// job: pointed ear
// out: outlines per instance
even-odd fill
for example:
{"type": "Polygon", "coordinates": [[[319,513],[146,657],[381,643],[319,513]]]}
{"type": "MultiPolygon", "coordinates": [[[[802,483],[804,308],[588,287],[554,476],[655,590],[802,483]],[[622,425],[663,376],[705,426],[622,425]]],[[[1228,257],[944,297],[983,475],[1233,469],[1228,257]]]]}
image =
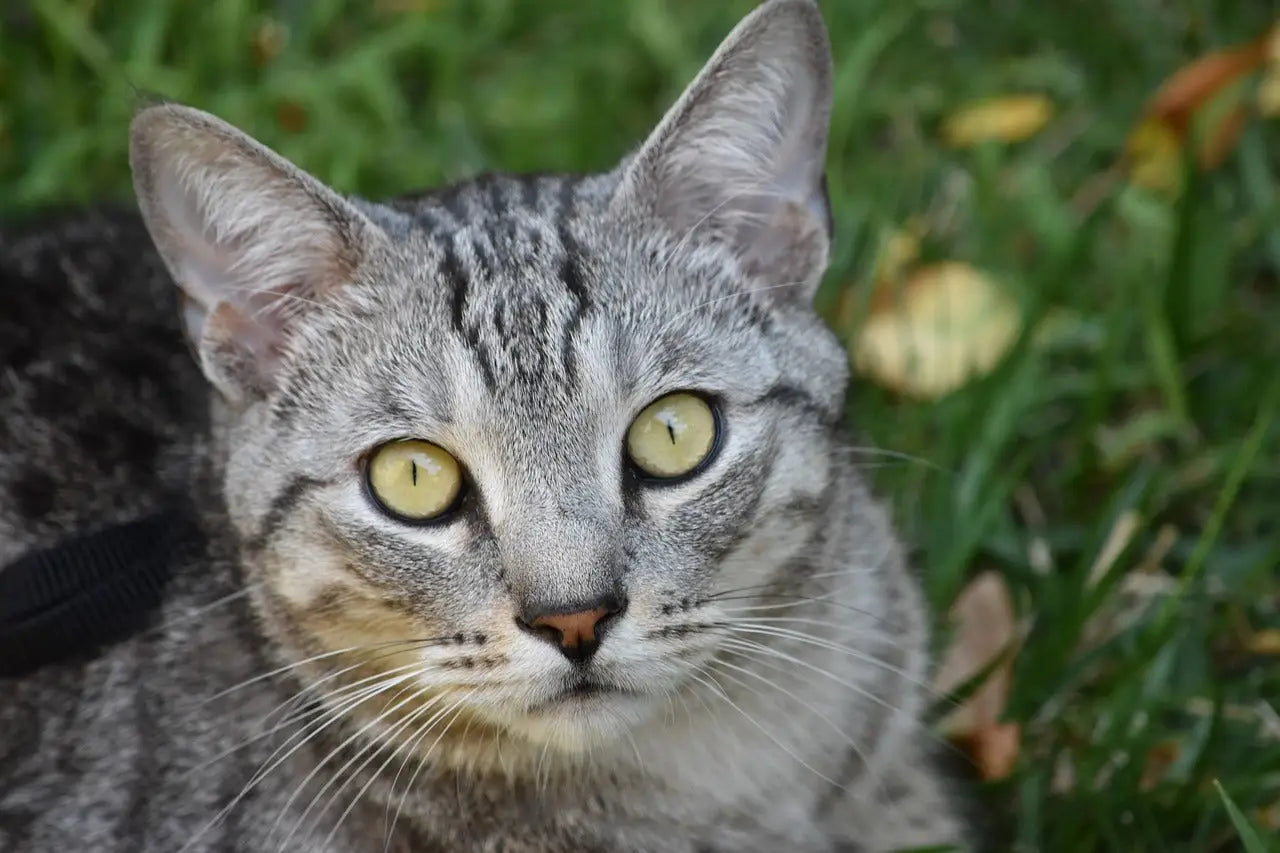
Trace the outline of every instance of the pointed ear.
{"type": "Polygon", "coordinates": [[[816,3],[811,0],[769,0],[744,19],[732,32],[645,143],[626,165],[613,204],[626,208],[638,208],[660,219],[678,238],[719,242],[731,248],[745,271],[778,284],[803,283],[803,287],[781,287],[772,292],[781,299],[811,298],[826,266],[832,236],[824,173],[832,84],[832,67],[826,30],[816,3]]]}
{"type": "Polygon", "coordinates": [[[343,198],[262,145],[210,114],[179,105],[164,104],[143,109],[132,121],[130,157],[136,193],[145,222],[160,255],[184,295],[183,320],[206,376],[231,402],[242,405],[271,392],[293,326],[300,315],[322,303],[350,279],[379,230],[343,198]]]}

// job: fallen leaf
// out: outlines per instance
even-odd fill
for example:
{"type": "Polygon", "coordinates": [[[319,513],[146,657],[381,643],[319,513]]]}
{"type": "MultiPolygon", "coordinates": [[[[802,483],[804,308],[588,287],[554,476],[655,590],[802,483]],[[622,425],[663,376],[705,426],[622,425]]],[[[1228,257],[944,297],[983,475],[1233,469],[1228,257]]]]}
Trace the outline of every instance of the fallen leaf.
{"type": "Polygon", "coordinates": [[[304,108],[295,101],[287,100],[281,100],[276,103],[275,114],[277,122],[282,129],[290,133],[297,133],[303,131],[307,125],[307,114],[304,108]]]}
{"type": "Polygon", "coordinates": [[[1251,108],[1248,96],[1253,77],[1267,62],[1280,28],[1276,27],[1258,40],[1207,54],[1180,69],[1167,79],[1153,95],[1125,143],[1125,157],[1133,183],[1160,193],[1178,195],[1182,185],[1184,147],[1190,146],[1199,167],[1208,170],[1221,165],[1233,150],[1247,122],[1251,108]]]}
{"type": "Polygon", "coordinates": [[[966,148],[983,142],[994,141],[1010,143],[1026,139],[1038,132],[1052,117],[1053,105],[1049,99],[1040,95],[1010,95],[977,101],[961,107],[946,118],[942,126],[942,137],[953,148],[966,148]]]}
{"type": "Polygon", "coordinates": [[[1254,632],[1246,642],[1246,650],[1252,654],[1264,656],[1280,656],[1280,629],[1270,628],[1254,632]]]}
{"type": "Polygon", "coordinates": [[[281,53],[288,41],[288,30],[282,23],[272,18],[265,18],[260,23],[253,35],[251,45],[251,53],[255,66],[262,67],[269,64],[281,53]]]}
{"type": "Polygon", "coordinates": [[[897,287],[879,289],[872,300],[872,310],[852,341],[851,357],[857,370],[888,388],[919,398],[937,398],[990,371],[1006,353],[1022,328],[1018,307],[986,276],[967,264],[951,261],[916,269],[897,287]]]}
{"type": "Polygon", "coordinates": [[[1270,830],[1280,830],[1280,799],[1265,808],[1258,810],[1256,817],[1256,821],[1263,829],[1270,830]]]}
{"type": "Polygon", "coordinates": [[[934,689],[941,694],[949,693],[982,672],[998,658],[1005,657],[990,673],[986,680],[940,722],[940,728],[945,735],[965,745],[983,777],[988,780],[1004,778],[1012,771],[1020,749],[1020,726],[1001,719],[1008,701],[1012,675],[1012,663],[1018,640],[1011,598],[1002,576],[989,570],[974,578],[959,595],[949,612],[955,633],[934,679],[934,689]]]}
{"type": "MultiPolygon", "coordinates": [[[[923,226],[917,217],[891,231],[884,240],[876,257],[872,271],[872,287],[869,309],[871,314],[886,309],[892,301],[895,289],[920,255],[923,226]]],[[[836,309],[837,328],[848,329],[853,326],[863,306],[865,292],[856,287],[847,287],[841,292],[836,309]]]]}
{"type": "Polygon", "coordinates": [[[1180,744],[1176,741],[1169,740],[1158,743],[1150,749],[1146,757],[1139,783],[1139,789],[1143,791],[1149,791],[1158,786],[1166,777],[1170,769],[1178,758],[1181,752],[1180,744]]]}
{"type": "Polygon", "coordinates": [[[1147,114],[1164,119],[1177,133],[1184,134],[1189,130],[1196,113],[1209,103],[1223,90],[1261,66],[1266,59],[1269,35],[1235,47],[1209,53],[1178,70],[1164,82],[1152,97],[1146,109],[1147,114]]]}
{"type": "Polygon", "coordinates": [[[1280,23],[1273,27],[1267,42],[1265,65],[1258,87],[1256,98],[1259,114],[1265,117],[1273,117],[1280,116],[1280,23]]]}

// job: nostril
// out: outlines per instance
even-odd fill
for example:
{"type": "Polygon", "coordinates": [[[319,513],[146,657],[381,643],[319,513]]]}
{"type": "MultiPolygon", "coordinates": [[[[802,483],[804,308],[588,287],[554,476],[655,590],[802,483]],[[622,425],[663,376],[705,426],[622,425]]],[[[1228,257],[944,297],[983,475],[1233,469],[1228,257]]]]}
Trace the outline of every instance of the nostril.
{"type": "Polygon", "coordinates": [[[628,608],[628,599],[624,596],[613,596],[602,601],[602,605],[605,612],[597,622],[595,628],[595,632],[598,639],[621,618],[628,608]]]}
{"type": "Polygon", "coordinates": [[[553,644],[559,645],[563,643],[564,637],[563,631],[551,625],[530,625],[532,632],[553,644]]]}
{"type": "Polygon", "coordinates": [[[558,645],[562,643],[563,637],[562,631],[549,623],[537,621],[536,616],[534,621],[527,620],[523,616],[517,615],[514,620],[522,630],[558,645]]]}

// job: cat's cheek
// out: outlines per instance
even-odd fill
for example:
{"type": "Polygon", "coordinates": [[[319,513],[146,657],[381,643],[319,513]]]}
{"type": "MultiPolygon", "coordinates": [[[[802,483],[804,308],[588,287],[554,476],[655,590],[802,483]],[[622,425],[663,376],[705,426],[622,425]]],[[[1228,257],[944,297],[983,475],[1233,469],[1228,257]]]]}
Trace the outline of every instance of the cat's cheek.
{"type": "Polygon", "coordinates": [[[253,574],[270,589],[276,598],[293,610],[305,611],[331,600],[335,590],[351,585],[351,575],[341,554],[334,549],[318,545],[299,543],[283,543],[259,556],[252,564],[253,574]]]}

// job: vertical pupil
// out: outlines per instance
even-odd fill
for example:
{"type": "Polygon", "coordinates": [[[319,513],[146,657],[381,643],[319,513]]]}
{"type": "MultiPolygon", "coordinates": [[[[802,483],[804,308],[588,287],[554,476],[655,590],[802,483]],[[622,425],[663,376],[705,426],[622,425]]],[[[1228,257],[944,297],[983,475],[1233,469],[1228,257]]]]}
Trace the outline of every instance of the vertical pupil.
{"type": "Polygon", "coordinates": [[[411,460],[411,477],[412,483],[415,487],[417,483],[417,468],[416,461],[411,460]]]}

